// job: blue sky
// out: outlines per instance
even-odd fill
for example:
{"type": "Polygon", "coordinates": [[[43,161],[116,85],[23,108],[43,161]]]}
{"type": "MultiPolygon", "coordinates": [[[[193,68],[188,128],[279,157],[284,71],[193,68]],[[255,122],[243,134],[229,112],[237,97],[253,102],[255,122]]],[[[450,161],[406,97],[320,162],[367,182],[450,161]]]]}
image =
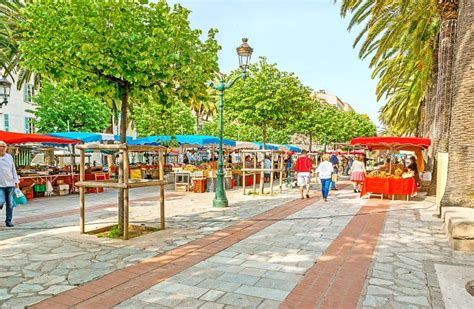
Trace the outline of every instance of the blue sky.
{"type": "Polygon", "coordinates": [[[202,29],[205,33],[210,28],[220,29],[217,38],[222,48],[219,54],[220,71],[227,73],[239,65],[235,49],[240,43],[242,37],[248,37],[250,46],[254,48],[253,60],[265,55],[270,62],[276,62],[280,69],[296,73],[304,84],[316,90],[325,89],[327,93],[335,94],[353,106],[357,112],[368,114],[373,121],[377,123],[377,113],[382,104],[376,101],[375,93],[376,81],[371,79],[371,72],[366,61],[361,61],[358,57],[358,49],[351,48],[358,30],[347,31],[348,19],[341,19],[339,12],[339,3],[334,4],[333,0],[173,0],[168,3],[178,2],[192,11],[190,18],[192,27],[202,29]]]}

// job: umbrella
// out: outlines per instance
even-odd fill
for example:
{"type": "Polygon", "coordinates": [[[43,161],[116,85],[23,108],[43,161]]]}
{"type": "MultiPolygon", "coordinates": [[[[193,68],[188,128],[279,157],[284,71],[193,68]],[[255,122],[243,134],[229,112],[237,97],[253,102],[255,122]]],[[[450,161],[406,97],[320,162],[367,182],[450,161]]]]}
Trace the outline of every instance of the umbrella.
{"type": "Polygon", "coordinates": [[[0,131],[0,140],[8,144],[15,144],[34,143],[55,144],[64,145],[71,144],[75,144],[79,143],[79,140],[73,139],[53,137],[51,136],[39,134],[32,134],[18,133],[12,132],[0,131]]]}

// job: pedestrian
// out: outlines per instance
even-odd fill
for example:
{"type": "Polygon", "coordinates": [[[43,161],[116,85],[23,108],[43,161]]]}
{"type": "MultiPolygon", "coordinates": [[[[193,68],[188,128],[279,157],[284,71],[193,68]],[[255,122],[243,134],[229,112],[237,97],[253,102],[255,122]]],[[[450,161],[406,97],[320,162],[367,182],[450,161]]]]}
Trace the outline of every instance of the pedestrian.
{"type": "Polygon", "coordinates": [[[323,196],[325,202],[327,202],[327,200],[331,183],[332,176],[334,172],[334,168],[332,163],[329,160],[329,155],[325,154],[324,156],[323,154],[323,160],[319,165],[316,171],[321,183],[322,196],[323,196]]]}
{"type": "Polygon", "coordinates": [[[310,188],[311,172],[313,169],[312,161],[307,155],[307,151],[303,150],[301,156],[296,160],[295,167],[295,171],[297,178],[297,183],[300,189],[301,199],[304,199],[304,196],[306,196],[306,198],[310,198],[309,193],[310,188]],[[306,195],[304,195],[304,191],[306,186],[306,195]]]}
{"type": "Polygon", "coordinates": [[[333,172],[331,182],[331,189],[334,190],[338,190],[336,187],[336,186],[338,171],[339,160],[336,154],[334,153],[333,153],[330,158],[329,161],[332,165],[333,167],[333,172]]]}
{"type": "Polygon", "coordinates": [[[418,166],[417,168],[416,158],[413,156],[411,156],[410,159],[410,163],[407,168],[413,172],[417,187],[420,187],[421,185],[421,180],[419,175],[418,166]]]}
{"type": "Polygon", "coordinates": [[[4,141],[0,141],[0,206],[6,203],[6,216],[5,225],[8,227],[13,227],[12,219],[13,215],[13,197],[15,189],[19,187],[19,179],[17,174],[13,157],[7,153],[7,145],[4,141]]]}
{"type": "Polygon", "coordinates": [[[350,172],[351,178],[351,180],[354,184],[354,193],[360,192],[362,186],[365,179],[366,170],[365,168],[365,164],[362,155],[358,155],[356,161],[353,162],[350,172]]]}
{"type": "Polygon", "coordinates": [[[267,156],[266,155],[263,164],[265,172],[264,173],[264,182],[270,182],[270,180],[271,174],[269,170],[273,169],[272,168],[272,163],[269,157],[267,156]]]}
{"type": "Polygon", "coordinates": [[[287,156],[285,160],[285,175],[287,179],[290,175],[290,171],[292,167],[292,156],[291,154],[287,154],[287,156]]]}

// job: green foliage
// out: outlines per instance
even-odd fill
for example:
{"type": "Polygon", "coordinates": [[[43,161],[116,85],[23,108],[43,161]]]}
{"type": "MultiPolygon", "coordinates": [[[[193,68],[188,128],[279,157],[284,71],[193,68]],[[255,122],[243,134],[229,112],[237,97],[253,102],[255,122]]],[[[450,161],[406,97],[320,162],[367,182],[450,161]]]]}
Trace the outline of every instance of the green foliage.
{"type": "MultiPolygon", "coordinates": [[[[260,58],[258,62],[250,66],[250,76],[243,80],[239,80],[233,87],[226,91],[225,96],[225,113],[232,119],[241,124],[253,127],[260,127],[262,134],[262,142],[266,142],[268,130],[278,130],[285,129],[301,116],[303,111],[303,103],[310,94],[310,89],[304,86],[296,76],[292,73],[281,71],[276,67],[276,64],[268,64],[266,58],[260,58]]],[[[233,75],[238,74],[238,72],[234,72],[233,75]]]]}
{"type": "Polygon", "coordinates": [[[164,105],[152,99],[148,101],[142,101],[134,105],[134,117],[133,115],[134,122],[138,135],[142,136],[161,135],[194,134],[194,128],[195,120],[191,112],[191,109],[186,104],[179,102],[169,105],[164,105]]]}
{"type": "Polygon", "coordinates": [[[105,103],[93,97],[65,87],[56,87],[49,83],[45,83],[40,92],[34,99],[35,110],[30,111],[37,117],[34,121],[36,127],[39,133],[60,132],[68,131],[101,132],[105,129],[110,126],[111,113],[105,103]]]}
{"type": "Polygon", "coordinates": [[[436,10],[437,0],[406,1],[390,0],[342,0],[341,15],[352,13],[349,29],[358,24],[364,24],[363,29],[355,41],[354,46],[360,43],[360,58],[371,57],[370,67],[373,68],[373,77],[379,77],[376,93],[379,100],[384,95],[388,100],[385,106],[381,109],[380,118],[381,122],[393,132],[400,134],[415,134],[420,118],[420,106],[425,96],[427,87],[430,83],[433,53],[439,31],[439,17],[436,10]]]}
{"type": "Polygon", "coordinates": [[[337,110],[334,106],[312,99],[305,101],[306,110],[305,114],[296,121],[294,133],[298,133],[308,135],[321,144],[328,144],[338,142],[346,142],[355,137],[364,136],[376,136],[376,127],[367,115],[359,114],[352,111],[343,111],[337,110]]]}
{"type": "Polygon", "coordinates": [[[146,1],[69,1],[58,4],[52,1],[37,1],[26,7],[23,12],[25,21],[21,22],[22,38],[19,44],[24,66],[57,82],[65,83],[88,91],[113,104],[118,104],[125,90],[135,103],[152,94],[160,103],[167,104],[179,100],[187,102],[191,95],[202,88],[205,81],[210,79],[212,73],[217,71],[217,51],[219,47],[215,39],[216,30],[210,29],[206,42],[200,40],[201,30],[191,30],[188,19],[189,11],[177,4],[171,9],[165,1],[147,4],[146,1]]]}

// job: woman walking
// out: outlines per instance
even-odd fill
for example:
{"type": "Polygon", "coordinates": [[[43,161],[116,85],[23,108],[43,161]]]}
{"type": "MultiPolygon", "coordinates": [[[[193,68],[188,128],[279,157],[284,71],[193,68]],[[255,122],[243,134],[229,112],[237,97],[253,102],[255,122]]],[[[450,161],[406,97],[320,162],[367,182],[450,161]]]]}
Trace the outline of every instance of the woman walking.
{"type": "Polygon", "coordinates": [[[316,172],[321,182],[321,186],[322,194],[323,197],[325,202],[327,202],[327,198],[329,193],[329,189],[331,184],[331,178],[334,171],[333,164],[329,161],[329,157],[326,153],[323,157],[323,161],[321,162],[316,170],[316,172]]]}
{"type": "Polygon", "coordinates": [[[365,164],[361,155],[358,155],[356,161],[354,161],[350,170],[351,180],[354,184],[354,193],[360,192],[362,186],[365,179],[366,170],[365,169],[365,164]]]}

